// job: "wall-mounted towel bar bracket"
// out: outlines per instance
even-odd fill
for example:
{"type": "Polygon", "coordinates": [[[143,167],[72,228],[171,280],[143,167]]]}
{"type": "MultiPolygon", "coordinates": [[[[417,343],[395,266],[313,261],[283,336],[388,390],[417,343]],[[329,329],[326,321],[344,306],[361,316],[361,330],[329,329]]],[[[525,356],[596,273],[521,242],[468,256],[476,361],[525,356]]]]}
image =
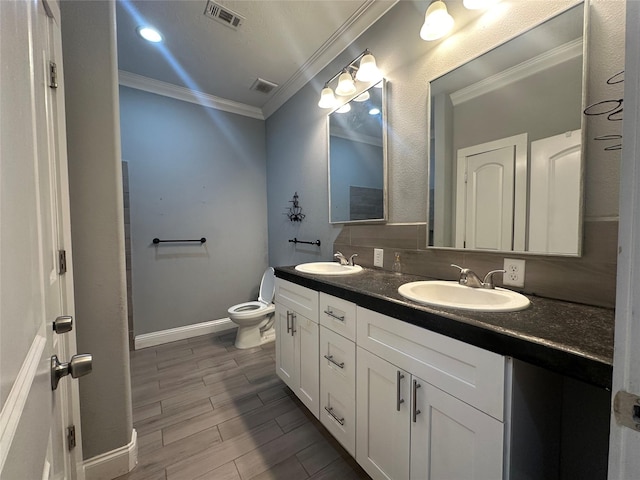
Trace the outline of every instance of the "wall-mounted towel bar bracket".
{"type": "Polygon", "coordinates": [[[312,241],[305,241],[299,240],[296,238],[292,239],[287,240],[291,243],[298,244],[296,243],[309,244],[319,246],[321,246],[321,242],[320,240],[312,241]]]}
{"type": "Polygon", "coordinates": [[[162,240],[158,238],[154,238],[152,242],[157,245],[157,244],[162,243],[184,243],[197,242],[203,245],[206,241],[206,239],[207,238],[203,237],[199,239],[172,239],[162,240]]]}

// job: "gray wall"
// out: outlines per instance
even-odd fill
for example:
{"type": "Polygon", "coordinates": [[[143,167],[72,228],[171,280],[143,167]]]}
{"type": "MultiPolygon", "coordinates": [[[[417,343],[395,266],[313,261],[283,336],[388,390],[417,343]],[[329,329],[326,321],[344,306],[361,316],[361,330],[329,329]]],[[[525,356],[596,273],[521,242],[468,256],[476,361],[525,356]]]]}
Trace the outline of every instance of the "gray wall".
{"type": "Polygon", "coordinates": [[[65,93],[70,191],[77,343],[79,352],[93,353],[93,373],[80,381],[83,452],[85,459],[128,445],[132,431],[131,394],[127,337],[127,305],[126,298],[122,179],[120,152],[114,3],[103,1],[61,1],[65,93]]]}
{"type": "MultiPolygon", "coordinates": [[[[426,250],[426,228],[405,223],[425,223],[428,186],[427,150],[427,82],[573,5],[576,1],[519,1],[501,1],[497,17],[487,16],[465,26],[443,41],[423,42],[418,35],[424,13],[423,4],[401,1],[359,38],[341,55],[267,120],[268,189],[270,216],[269,254],[272,265],[292,264],[312,260],[329,260],[338,227],[327,226],[328,212],[324,174],[327,159],[325,111],[316,106],[323,83],[365,48],[370,48],[389,83],[388,108],[389,137],[388,141],[390,218],[389,225],[345,227],[334,248],[359,253],[361,264],[372,264],[372,247],[385,247],[385,266],[391,266],[393,251],[400,250],[407,269],[419,274],[453,278],[449,264],[453,259],[481,272],[500,267],[504,256],[442,250],[426,250]],[[302,206],[309,206],[311,213],[297,230],[324,241],[322,251],[315,255],[286,246],[286,239],[293,228],[273,228],[284,224],[275,216],[280,206],[284,208],[288,191],[300,193],[302,206]]],[[[619,132],[620,126],[599,117],[588,117],[587,122],[585,197],[585,228],[583,257],[579,259],[527,256],[526,291],[552,297],[610,306],[614,305],[617,229],[619,152],[604,152],[604,143],[593,140],[595,136],[619,132]]],[[[587,104],[609,98],[621,98],[621,85],[607,86],[606,79],[624,67],[624,2],[602,0],[590,3],[591,28],[589,42],[587,104]]]]}
{"type": "Polygon", "coordinates": [[[134,331],[136,335],[227,317],[227,309],[234,304],[256,299],[262,274],[267,266],[266,156],[264,121],[225,112],[121,86],[120,97],[123,159],[128,162],[132,253],[132,279],[134,331]],[[154,237],[162,239],[207,239],[206,244],[151,244],[154,237]]]}

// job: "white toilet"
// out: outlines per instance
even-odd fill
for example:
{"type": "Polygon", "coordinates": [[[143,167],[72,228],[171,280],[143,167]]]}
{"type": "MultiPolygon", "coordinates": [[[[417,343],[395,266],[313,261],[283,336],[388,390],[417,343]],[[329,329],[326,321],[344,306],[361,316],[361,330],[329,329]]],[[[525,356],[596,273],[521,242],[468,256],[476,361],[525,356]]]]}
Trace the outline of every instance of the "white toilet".
{"type": "Polygon", "coordinates": [[[233,306],[228,309],[228,313],[229,317],[238,327],[235,343],[236,348],[242,349],[246,349],[258,346],[275,340],[274,319],[275,306],[272,302],[275,290],[275,277],[273,268],[269,267],[264,273],[262,278],[258,300],[239,304],[233,306]]]}

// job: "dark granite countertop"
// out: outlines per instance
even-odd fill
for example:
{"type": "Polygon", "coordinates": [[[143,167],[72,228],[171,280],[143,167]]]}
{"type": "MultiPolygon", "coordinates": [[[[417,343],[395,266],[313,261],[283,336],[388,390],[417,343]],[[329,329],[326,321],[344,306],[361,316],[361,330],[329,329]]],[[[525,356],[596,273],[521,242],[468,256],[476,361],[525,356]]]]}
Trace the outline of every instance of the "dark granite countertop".
{"type": "Polygon", "coordinates": [[[500,354],[509,356],[594,385],[610,390],[613,359],[614,325],[614,310],[532,296],[528,296],[532,305],[526,310],[515,312],[478,312],[450,308],[425,306],[406,299],[398,294],[397,288],[404,283],[429,279],[425,277],[406,274],[396,274],[383,270],[364,268],[361,274],[342,276],[323,276],[300,273],[291,267],[275,267],[276,277],[353,302],[363,307],[500,354]]]}

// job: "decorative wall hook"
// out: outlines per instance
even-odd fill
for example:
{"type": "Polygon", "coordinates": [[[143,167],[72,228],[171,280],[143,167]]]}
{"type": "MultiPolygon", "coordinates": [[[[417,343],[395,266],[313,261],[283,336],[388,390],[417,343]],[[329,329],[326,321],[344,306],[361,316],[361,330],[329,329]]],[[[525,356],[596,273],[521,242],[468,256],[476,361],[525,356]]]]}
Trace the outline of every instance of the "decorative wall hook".
{"type": "Polygon", "coordinates": [[[286,213],[290,221],[295,222],[301,222],[306,216],[302,213],[302,209],[299,205],[298,199],[299,197],[296,191],[293,196],[293,199],[289,201],[292,205],[286,213]]]}

